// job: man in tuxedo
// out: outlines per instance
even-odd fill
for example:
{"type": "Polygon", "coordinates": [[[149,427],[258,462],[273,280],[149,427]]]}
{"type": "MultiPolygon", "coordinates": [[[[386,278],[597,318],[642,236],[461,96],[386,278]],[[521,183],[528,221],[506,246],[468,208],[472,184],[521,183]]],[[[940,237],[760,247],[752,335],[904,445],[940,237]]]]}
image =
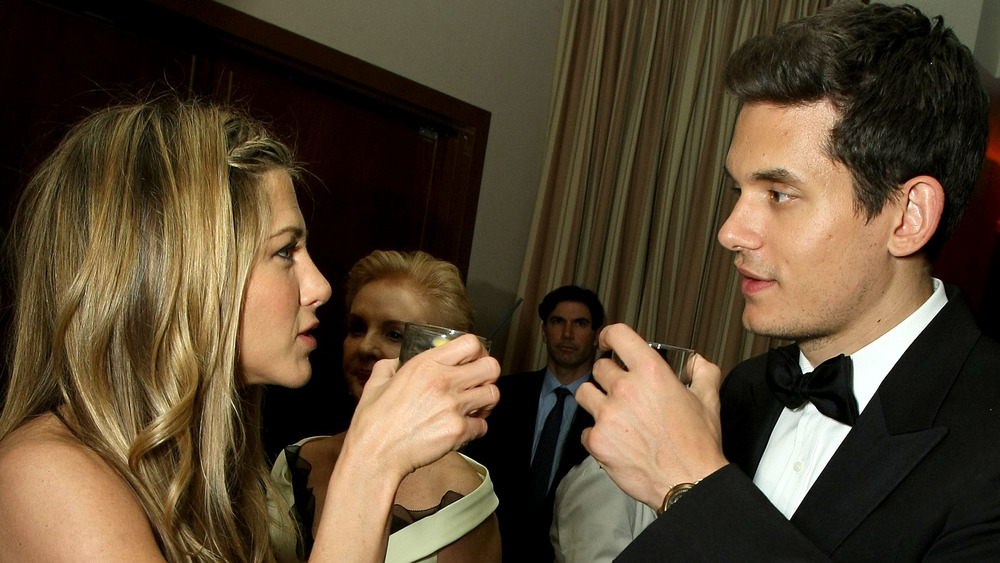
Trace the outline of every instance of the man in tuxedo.
{"type": "Polygon", "coordinates": [[[690,389],[683,387],[639,336],[621,324],[602,331],[600,346],[615,349],[634,370],[626,372],[601,359],[593,371],[604,390],[583,384],[576,398],[597,419],[582,441],[621,489],[662,514],[619,555],[619,561],[830,560],[838,561],[993,560],[1000,550],[1000,345],[982,335],[959,291],[930,276],[930,264],[970,198],[986,147],[988,100],[970,53],[940,20],[931,21],[914,8],[842,2],[812,17],[782,26],[773,35],[751,39],[732,56],[725,70],[726,86],[741,102],[726,165],[739,198],[717,237],[733,254],[745,301],[743,324],[751,331],[796,343],[739,364],[723,382],[719,368],[698,356],[690,389]]]}
{"type": "Polygon", "coordinates": [[[595,292],[573,285],[558,288],[547,294],[538,307],[547,354],[547,364],[541,370],[504,376],[497,382],[502,398],[490,415],[487,435],[467,445],[465,452],[488,468],[500,503],[497,512],[505,561],[552,561],[554,556],[549,538],[554,493],[559,482],[569,469],[583,460],[587,453],[580,441],[582,430],[593,424],[593,418],[577,405],[574,394],[581,384],[590,379],[597,348],[597,334],[604,321],[604,309],[595,292]]]}

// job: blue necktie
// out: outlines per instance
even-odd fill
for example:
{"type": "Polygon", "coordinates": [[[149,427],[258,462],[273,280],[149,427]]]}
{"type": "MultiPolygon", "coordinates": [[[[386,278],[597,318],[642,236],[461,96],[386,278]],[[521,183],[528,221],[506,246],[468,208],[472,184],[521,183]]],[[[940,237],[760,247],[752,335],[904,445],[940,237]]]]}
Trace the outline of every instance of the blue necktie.
{"type": "Polygon", "coordinates": [[[562,422],[565,399],[570,393],[566,387],[557,387],[554,391],[556,395],[556,404],[550,411],[544,423],[531,467],[534,499],[540,503],[545,499],[548,493],[549,485],[557,443],[562,422]]]}

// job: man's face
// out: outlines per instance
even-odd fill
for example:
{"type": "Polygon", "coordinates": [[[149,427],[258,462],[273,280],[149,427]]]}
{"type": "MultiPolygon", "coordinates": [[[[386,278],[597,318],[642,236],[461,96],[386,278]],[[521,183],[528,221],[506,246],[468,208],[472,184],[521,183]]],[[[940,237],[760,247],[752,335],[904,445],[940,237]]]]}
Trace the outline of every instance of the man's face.
{"type": "Polygon", "coordinates": [[[850,173],[842,163],[831,160],[824,148],[839,117],[832,105],[826,101],[788,107],[765,103],[746,103],[738,117],[726,165],[740,197],[717,237],[721,244],[736,253],[734,263],[743,278],[741,288],[746,301],[742,324],[754,333],[803,342],[814,341],[819,345],[849,342],[878,326],[893,276],[894,261],[887,247],[896,202],[888,202],[882,213],[868,222],[865,213],[856,207],[850,173]]]}
{"type": "Polygon", "coordinates": [[[597,330],[593,325],[590,310],[584,303],[573,301],[559,302],[543,324],[543,338],[546,345],[550,361],[560,368],[571,369],[593,362],[597,345],[597,330]]]}

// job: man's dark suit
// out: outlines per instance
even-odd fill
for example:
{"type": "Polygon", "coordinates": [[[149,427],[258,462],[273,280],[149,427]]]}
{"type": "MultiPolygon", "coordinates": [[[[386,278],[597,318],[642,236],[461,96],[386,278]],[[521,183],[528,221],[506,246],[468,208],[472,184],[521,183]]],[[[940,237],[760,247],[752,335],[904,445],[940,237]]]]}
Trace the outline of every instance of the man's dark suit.
{"type": "Polygon", "coordinates": [[[534,432],[540,394],[545,373],[544,369],[539,371],[508,375],[499,378],[500,401],[488,418],[488,430],[485,436],[467,445],[465,453],[487,467],[500,502],[497,512],[500,526],[504,560],[514,562],[543,561],[550,563],[554,557],[549,536],[555,490],[566,473],[588,455],[580,440],[583,429],[593,425],[593,419],[583,408],[577,408],[564,444],[563,452],[548,496],[541,508],[537,508],[531,496],[530,469],[534,432]]]}
{"type": "Polygon", "coordinates": [[[617,560],[647,561],[667,558],[682,561],[772,561],[779,560],[906,561],[948,559],[979,561],[1000,559],[1000,345],[981,334],[962,295],[948,287],[949,303],[919,336],[886,377],[856,423],[789,522],[751,482],[782,406],[770,394],[764,379],[765,357],[756,357],[737,366],[722,386],[723,448],[731,464],[706,478],[641,534],[617,560]]]}

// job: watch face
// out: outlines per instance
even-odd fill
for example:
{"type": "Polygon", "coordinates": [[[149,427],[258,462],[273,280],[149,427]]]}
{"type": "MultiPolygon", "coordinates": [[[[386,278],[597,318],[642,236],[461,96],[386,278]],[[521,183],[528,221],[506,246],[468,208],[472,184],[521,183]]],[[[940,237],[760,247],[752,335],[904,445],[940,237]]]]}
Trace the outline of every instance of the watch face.
{"type": "Polygon", "coordinates": [[[665,497],[663,505],[657,514],[661,514],[676,503],[686,492],[695,486],[698,482],[693,483],[682,483],[672,486],[665,497]]]}

